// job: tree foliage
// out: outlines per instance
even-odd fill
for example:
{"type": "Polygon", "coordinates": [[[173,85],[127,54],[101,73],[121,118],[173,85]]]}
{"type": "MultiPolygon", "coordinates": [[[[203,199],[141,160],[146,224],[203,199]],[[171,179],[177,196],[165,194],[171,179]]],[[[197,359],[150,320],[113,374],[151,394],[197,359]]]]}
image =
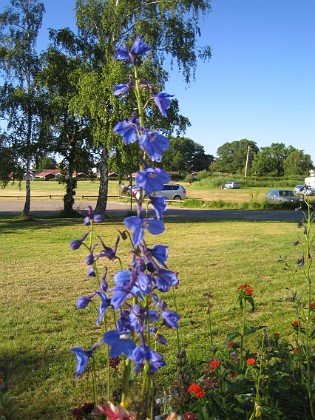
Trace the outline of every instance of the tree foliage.
{"type": "MultiPolygon", "coordinates": [[[[10,7],[6,8],[0,15],[0,70],[4,78],[4,83],[1,87],[0,98],[0,108],[1,116],[6,122],[6,144],[17,157],[14,161],[22,166],[26,174],[30,173],[32,159],[37,155],[44,153],[44,148],[48,127],[44,122],[46,118],[45,98],[41,94],[36,83],[36,78],[40,70],[39,58],[35,46],[44,11],[44,5],[36,0],[11,0],[10,7]]],[[[23,211],[23,215],[29,215],[30,209],[30,177],[26,176],[26,199],[23,211]]]]}
{"type": "Polygon", "coordinates": [[[208,169],[214,158],[210,155],[205,154],[203,146],[188,138],[176,137],[178,138],[170,138],[170,146],[168,150],[164,152],[163,159],[163,166],[165,170],[178,172],[182,174],[186,174],[203,170],[208,169]]]}
{"type": "Polygon", "coordinates": [[[250,165],[255,155],[259,150],[255,142],[247,139],[242,139],[242,140],[224,143],[222,146],[217,149],[217,155],[218,157],[215,162],[216,170],[220,172],[226,172],[236,174],[244,174],[245,170],[246,162],[248,156],[248,165],[250,165]]]}
{"type": "Polygon", "coordinates": [[[297,149],[292,146],[287,146],[283,143],[272,143],[271,146],[261,148],[254,158],[251,169],[251,174],[258,176],[283,176],[300,175],[305,176],[313,166],[313,163],[310,156],[302,151],[297,149]]]}

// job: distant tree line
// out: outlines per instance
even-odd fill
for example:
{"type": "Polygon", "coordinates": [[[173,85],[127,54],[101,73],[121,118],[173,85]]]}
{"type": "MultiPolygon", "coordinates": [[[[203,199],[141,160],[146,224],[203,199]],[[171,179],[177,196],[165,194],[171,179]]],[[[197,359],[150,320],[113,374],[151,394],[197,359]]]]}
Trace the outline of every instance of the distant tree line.
{"type": "Polygon", "coordinates": [[[217,157],[210,167],[211,171],[254,176],[274,176],[278,177],[287,176],[303,176],[308,175],[310,169],[314,168],[310,155],[301,150],[296,149],[292,146],[287,146],[283,143],[273,143],[269,146],[259,148],[255,142],[247,139],[225,143],[217,149],[217,157]]]}

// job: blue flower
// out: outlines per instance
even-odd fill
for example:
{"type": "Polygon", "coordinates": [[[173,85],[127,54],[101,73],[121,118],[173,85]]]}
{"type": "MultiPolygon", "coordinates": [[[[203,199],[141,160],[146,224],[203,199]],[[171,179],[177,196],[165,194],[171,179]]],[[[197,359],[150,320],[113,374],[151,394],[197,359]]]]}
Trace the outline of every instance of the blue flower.
{"type": "Polygon", "coordinates": [[[164,323],[167,327],[177,329],[179,328],[178,323],[178,322],[180,319],[181,318],[179,314],[178,315],[175,311],[169,310],[166,310],[162,311],[162,316],[164,320],[164,323]]]}
{"type": "Polygon", "coordinates": [[[142,272],[140,272],[137,278],[137,284],[140,290],[143,294],[147,295],[151,292],[153,280],[151,276],[142,272]]]}
{"type": "Polygon", "coordinates": [[[132,272],[129,270],[122,270],[115,273],[114,277],[114,281],[117,286],[110,290],[115,292],[111,299],[111,304],[114,309],[117,309],[127,297],[131,294],[136,295],[141,301],[142,297],[139,289],[132,280],[132,272]]]}
{"type": "Polygon", "coordinates": [[[166,200],[165,197],[157,196],[155,197],[150,197],[151,204],[152,204],[157,218],[160,219],[162,219],[163,215],[167,208],[166,200]]]}
{"type": "Polygon", "coordinates": [[[171,101],[169,98],[173,97],[175,95],[170,95],[166,93],[160,93],[154,96],[154,101],[161,113],[164,117],[168,117],[167,116],[166,110],[170,107],[171,103],[171,101]]]}
{"type": "Polygon", "coordinates": [[[159,168],[153,168],[147,167],[145,170],[139,171],[135,178],[137,185],[144,188],[145,192],[149,195],[155,191],[159,191],[163,189],[163,184],[168,183],[170,179],[169,175],[164,171],[159,168]]]}
{"type": "Polygon", "coordinates": [[[145,42],[141,41],[143,40],[139,37],[138,36],[132,45],[130,53],[126,47],[118,47],[116,50],[116,54],[114,58],[116,60],[129,60],[134,64],[138,63],[137,62],[137,57],[144,54],[151,49],[150,48],[145,42]]]}
{"type": "Polygon", "coordinates": [[[139,246],[142,241],[144,237],[144,229],[147,229],[150,233],[154,235],[160,234],[165,230],[163,220],[151,218],[146,218],[142,219],[136,216],[131,216],[124,219],[124,223],[126,227],[132,231],[132,239],[135,246],[139,246]]]}
{"type": "Polygon", "coordinates": [[[160,269],[158,273],[155,277],[157,289],[161,291],[164,292],[170,291],[169,290],[171,286],[176,286],[178,283],[178,279],[176,273],[173,272],[165,269],[160,269]]]}
{"type": "Polygon", "coordinates": [[[149,250],[151,254],[158,262],[159,263],[166,268],[165,261],[167,260],[168,256],[168,246],[158,245],[154,245],[152,249],[149,249],[149,250]]]}
{"type": "Polygon", "coordinates": [[[103,248],[103,250],[99,255],[98,253],[98,257],[106,257],[110,260],[117,258],[116,255],[118,244],[120,240],[120,236],[118,236],[115,244],[114,248],[106,247],[102,239],[99,237],[101,243],[103,248]]]}
{"type": "Polygon", "coordinates": [[[98,326],[100,326],[102,320],[108,307],[110,306],[111,302],[111,301],[104,293],[100,292],[96,292],[96,294],[100,297],[101,301],[99,308],[99,313],[96,324],[98,326]]]}
{"type": "Polygon", "coordinates": [[[123,138],[125,144],[127,145],[132,143],[138,140],[138,138],[137,125],[130,121],[126,121],[126,120],[120,122],[116,124],[113,130],[116,134],[123,138]]]}
{"type": "Polygon", "coordinates": [[[71,241],[70,246],[71,249],[73,250],[77,250],[82,244],[88,235],[89,235],[90,231],[89,231],[85,234],[84,234],[82,238],[78,240],[75,240],[71,241]]]}
{"type": "Polygon", "coordinates": [[[90,350],[84,351],[82,348],[78,347],[73,348],[69,351],[75,353],[77,360],[77,364],[76,375],[77,377],[81,375],[85,370],[87,366],[89,359],[92,355],[95,350],[100,346],[100,343],[96,343],[90,350]]]}
{"type": "Polygon", "coordinates": [[[110,352],[110,357],[116,357],[123,353],[125,354],[127,358],[133,360],[133,352],[136,346],[134,342],[130,337],[130,333],[128,331],[124,331],[120,332],[115,330],[111,330],[104,334],[103,341],[111,347],[110,352]]]}
{"type": "Polygon", "coordinates": [[[148,46],[145,42],[144,43],[140,37],[137,37],[132,46],[131,51],[132,54],[141,55],[142,55],[149,51],[150,49],[149,44],[148,46]]]}
{"type": "Polygon", "coordinates": [[[93,245],[90,251],[90,253],[86,258],[86,264],[88,265],[92,265],[94,261],[95,260],[94,255],[93,253],[96,246],[97,245],[93,245]]]}
{"type": "Polygon", "coordinates": [[[135,63],[138,55],[142,55],[146,53],[146,52],[150,50],[150,48],[147,44],[142,41],[140,37],[137,37],[133,44],[130,53],[126,47],[118,47],[116,50],[116,54],[114,57],[115,60],[126,60],[130,59],[131,63],[135,63]]]}
{"type": "Polygon", "coordinates": [[[136,373],[142,370],[144,361],[145,362],[149,362],[150,364],[150,374],[154,374],[158,369],[162,367],[166,364],[162,357],[159,353],[155,352],[149,347],[145,345],[142,344],[134,349],[133,356],[136,363],[135,369],[136,373]]]}
{"type": "Polygon", "coordinates": [[[114,57],[115,60],[128,60],[129,58],[129,52],[127,48],[125,47],[120,47],[116,48],[116,55],[114,57]]]}
{"type": "Polygon", "coordinates": [[[156,132],[151,132],[147,131],[141,135],[139,141],[141,149],[145,151],[152,161],[160,162],[162,159],[162,153],[169,148],[169,139],[162,135],[156,132]]]}
{"type": "Polygon", "coordinates": [[[92,300],[96,293],[94,293],[92,294],[87,296],[83,296],[79,297],[76,303],[76,307],[80,309],[83,309],[88,306],[88,305],[92,300]]]}
{"type": "Polygon", "coordinates": [[[89,267],[89,268],[87,272],[87,275],[90,277],[96,277],[96,272],[95,274],[94,266],[93,266],[89,267]]]}
{"type": "Polygon", "coordinates": [[[96,223],[100,223],[103,222],[104,218],[104,216],[99,214],[94,214],[92,207],[89,204],[87,213],[84,219],[84,225],[89,226],[92,220],[93,221],[96,223]]]}

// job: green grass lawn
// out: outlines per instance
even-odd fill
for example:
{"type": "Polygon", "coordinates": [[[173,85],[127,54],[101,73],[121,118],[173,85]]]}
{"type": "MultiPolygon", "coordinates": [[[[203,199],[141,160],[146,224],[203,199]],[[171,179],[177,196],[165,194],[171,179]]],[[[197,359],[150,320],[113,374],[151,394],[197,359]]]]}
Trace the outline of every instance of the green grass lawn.
{"type": "MultiPolygon", "coordinates": [[[[95,327],[96,308],[91,305],[84,310],[76,310],[75,305],[77,297],[90,293],[99,286],[86,275],[85,250],[72,251],[69,246],[71,240],[81,238],[86,229],[80,220],[53,219],[24,222],[4,218],[0,222],[1,283],[0,294],[0,318],[1,330],[0,353],[0,373],[9,389],[16,397],[23,414],[22,419],[62,419],[71,418],[71,409],[92,399],[91,364],[81,378],[75,379],[75,356],[68,351],[76,345],[88,350],[103,335],[103,329],[95,327]]],[[[241,321],[240,311],[237,301],[237,287],[246,282],[253,286],[256,311],[249,316],[249,322],[255,325],[266,325],[271,333],[289,334],[296,315],[294,304],[288,301],[292,291],[304,289],[306,285],[301,272],[295,272],[296,262],[300,255],[298,249],[291,245],[302,232],[293,223],[233,221],[185,222],[167,222],[165,233],[158,238],[147,235],[148,245],[158,243],[170,245],[168,267],[179,274],[179,287],[175,292],[177,306],[182,318],[180,322],[180,339],[187,350],[189,359],[196,365],[210,358],[205,292],[213,292],[212,310],[214,342],[220,344],[229,332],[239,328],[241,321]],[[293,270],[284,270],[285,266],[277,261],[284,257],[293,270]]],[[[158,376],[160,392],[175,374],[176,334],[168,332],[169,344],[165,350],[167,365],[158,376]]],[[[97,226],[97,232],[108,246],[114,246],[118,229],[122,230],[122,222],[111,220],[97,226]]],[[[97,390],[98,395],[105,395],[106,374],[105,369],[106,353],[104,346],[96,355],[98,381],[97,390]]],[[[121,240],[119,251],[124,267],[128,267],[130,246],[121,240]]],[[[120,268],[118,262],[109,262],[108,280],[120,268]]],[[[172,293],[168,293],[169,309],[174,309],[172,293]]],[[[257,345],[255,338],[249,345],[257,345]]]]}

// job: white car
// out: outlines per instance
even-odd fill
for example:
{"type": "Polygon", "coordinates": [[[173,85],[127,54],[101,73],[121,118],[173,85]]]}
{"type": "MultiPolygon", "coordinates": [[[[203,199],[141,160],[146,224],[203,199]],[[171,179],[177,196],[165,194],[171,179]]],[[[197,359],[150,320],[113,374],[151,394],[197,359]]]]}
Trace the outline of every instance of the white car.
{"type": "Polygon", "coordinates": [[[240,184],[236,181],[227,181],[229,182],[225,183],[224,188],[227,189],[236,189],[240,188],[240,184]]]}
{"type": "Polygon", "coordinates": [[[315,189],[310,187],[311,186],[303,185],[296,185],[294,189],[294,192],[298,195],[310,196],[314,196],[315,194],[315,189]]]}

